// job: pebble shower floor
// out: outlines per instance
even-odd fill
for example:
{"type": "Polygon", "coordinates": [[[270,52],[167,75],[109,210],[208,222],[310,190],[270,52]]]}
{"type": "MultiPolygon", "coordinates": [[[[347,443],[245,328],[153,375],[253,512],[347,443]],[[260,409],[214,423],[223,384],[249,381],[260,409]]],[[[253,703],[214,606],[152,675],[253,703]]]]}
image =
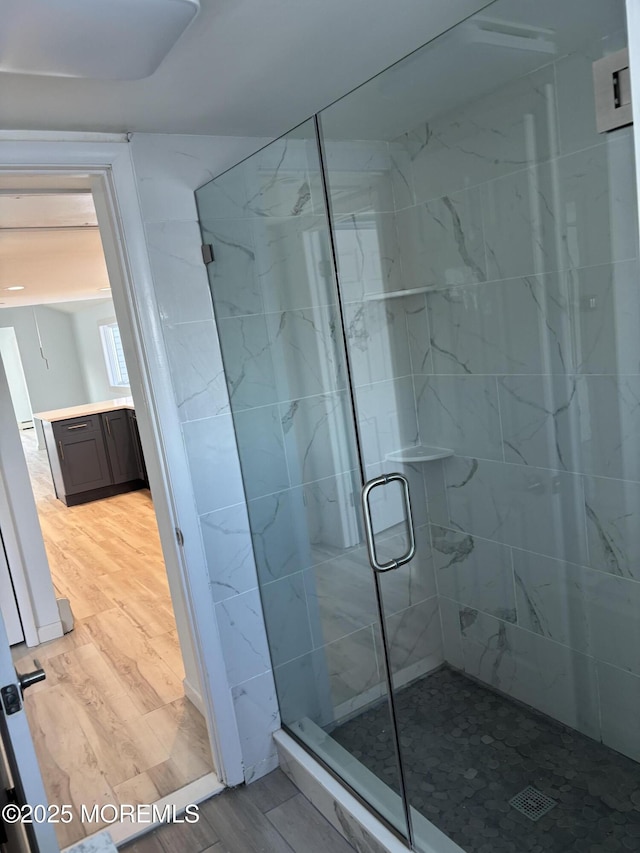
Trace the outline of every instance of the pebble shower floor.
{"type": "MultiPolygon", "coordinates": [[[[496,693],[446,666],[397,693],[398,712],[410,803],[468,853],[613,853],[620,851],[640,851],[640,765],[609,748],[541,714],[496,693]],[[558,803],[535,823],[508,803],[530,785],[558,803]]],[[[370,769],[394,788],[396,773],[386,702],[374,706],[331,732],[334,738],[370,769]],[[378,750],[368,748],[376,742],[385,747],[378,750]]]]}

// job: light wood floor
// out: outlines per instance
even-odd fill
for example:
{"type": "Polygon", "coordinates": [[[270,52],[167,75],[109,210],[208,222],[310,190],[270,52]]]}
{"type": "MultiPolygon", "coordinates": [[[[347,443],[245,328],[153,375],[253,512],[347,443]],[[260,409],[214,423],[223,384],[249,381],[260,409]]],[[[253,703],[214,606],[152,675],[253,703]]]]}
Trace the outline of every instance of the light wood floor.
{"type": "Polygon", "coordinates": [[[60,639],[34,648],[14,647],[14,658],[19,671],[31,670],[34,656],[41,660],[48,679],[25,692],[25,705],[50,803],[72,804],[77,811],[73,823],[57,826],[59,843],[64,847],[101,828],[96,823],[84,828],[79,817],[81,804],[150,803],[213,771],[205,721],[183,694],[184,672],[152,502],[148,491],[138,491],[68,509],[55,498],[46,453],[37,450],[34,431],[26,431],[22,438],[57,596],[69,598],[76,621],[74,630],[60,639]]]}

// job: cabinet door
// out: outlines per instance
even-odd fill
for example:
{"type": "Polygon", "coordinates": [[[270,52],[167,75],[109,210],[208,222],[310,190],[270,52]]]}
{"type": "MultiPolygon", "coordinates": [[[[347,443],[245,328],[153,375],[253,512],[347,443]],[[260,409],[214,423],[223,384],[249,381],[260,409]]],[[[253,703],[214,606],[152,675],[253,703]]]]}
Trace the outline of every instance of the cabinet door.
{"type": "Polygon", "coordinates": [[[127,409],[116,411],[102,414],[107,452],[112,474],[112,483],[117,484],[139,479],[138,466],[134,441],[127,409]]]}
{"type": "Polygon", "coordinates": [[[134,445],[138,474],[138,478],[146,482],[147,478],[146,467],[138,429],[136,413],[132,410],[128,410],[128,414],[132,438],[134,445]]]}
{"type": "Polygon", "coordinates": [[[56,448],[64,485],[64,494],[70,495],[111,485],[111,476],[103,439],[102,430],[79,426],[72,431],[64,431],[66,422],[61,422],[55,429],[56,448]]]}

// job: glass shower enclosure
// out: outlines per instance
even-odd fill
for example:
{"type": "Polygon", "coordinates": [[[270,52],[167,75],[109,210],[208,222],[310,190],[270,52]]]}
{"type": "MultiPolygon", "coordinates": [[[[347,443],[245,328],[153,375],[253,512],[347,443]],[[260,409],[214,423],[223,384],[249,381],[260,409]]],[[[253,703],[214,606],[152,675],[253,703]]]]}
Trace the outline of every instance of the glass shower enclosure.
{"type": "Polygon", "coordinates": [[[635,850],[640,843],[640,376],[640,279],[633,127],[597,133],[591,64],[627,46],[623,0],[498,0],[196,192],[204,243],[213,245],[215,259],[208,271],[242,471],[261,595],[282,721],[287,730],[383,818],[414,849],[473,853],[635,850]]]}

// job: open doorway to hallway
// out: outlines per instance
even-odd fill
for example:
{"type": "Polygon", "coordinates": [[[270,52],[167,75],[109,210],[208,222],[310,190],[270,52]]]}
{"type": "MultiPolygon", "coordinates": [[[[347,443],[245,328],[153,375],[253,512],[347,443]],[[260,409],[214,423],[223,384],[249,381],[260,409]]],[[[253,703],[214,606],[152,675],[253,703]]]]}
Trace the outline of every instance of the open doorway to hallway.
{"type": "Polygon", "coordinates": [[[153,502],[145,477],[127,378],[127,363],[121,346],[91,194],[75,184],[44,190],[26,180],[23,190],[0,191],[0,329],[10,329],[16,345],[31,412],[30,418],[17,408],[15,390],[11,394],[56,596],[69,602],[74,624],[65,615],[67,634],[31,649],[17,643],[13,649],[17,670],[29,670],[37,657],[48,678],[25,693],[25,704],[49,801],[75,807],[74,821],[56,827],[62,848],[101,828],[80,822],[80,805],[155,803],[198,779],[215,785],[207,728],[185,676],[185,657],[176,620],[175,590],[170,591],[153,502]],[[68,429],[69,446],[59,436],[68,429]]]}

